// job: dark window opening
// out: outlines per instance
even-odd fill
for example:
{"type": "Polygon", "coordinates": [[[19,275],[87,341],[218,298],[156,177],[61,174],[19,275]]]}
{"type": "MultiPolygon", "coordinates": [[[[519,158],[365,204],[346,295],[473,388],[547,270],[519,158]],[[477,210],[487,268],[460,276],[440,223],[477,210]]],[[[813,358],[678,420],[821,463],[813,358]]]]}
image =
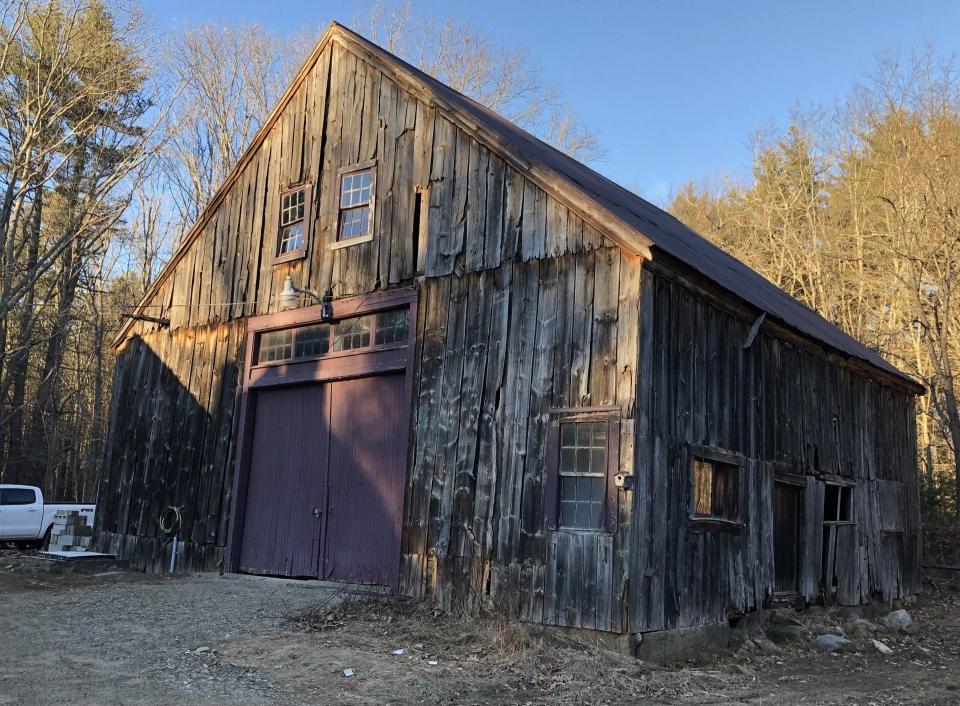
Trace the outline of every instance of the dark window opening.
{"type": "Polygon", "coordinates": [[[419,238],[421,218],[422,200],[422,191],[418,190],[415,193],[414,212],[412,229],[413,257],[414,272],[419,265],[419,238]]]}
{"type": "Polygon", "coordinates": [[[824,522],[852,522],[853,517],[852,512],[852,487],[843,485],[826,483],[825,487],[824,510],[824,522]]]}
{"type": "Polygon", "coordinates": [[[739,484],[740,466],[708,458],[694,457],[692,469],[692,518],[696,520],[708,519],[739,522],[739,484]]]}
{"type": "Polygon", "coordinates": [[[412,238],[413,246],[413,257],[414,271],[419,274],[423,274],[423,266],[426,259],[428,229],[428,216],[430,197],[430,187],[418,187],[415,194],[414,214],[412,238]]]}
{"type": "Polygon", "coordinates": [[[347,319],[331,324],[314,324],[263,333],[259,335],[255,360],[255,364],[261,364],[317,357],[336,352],[342,352],[371,347],[371,340],[373,346],[404,345],[409,338],[409,309],[403,308],[347,319]]]}

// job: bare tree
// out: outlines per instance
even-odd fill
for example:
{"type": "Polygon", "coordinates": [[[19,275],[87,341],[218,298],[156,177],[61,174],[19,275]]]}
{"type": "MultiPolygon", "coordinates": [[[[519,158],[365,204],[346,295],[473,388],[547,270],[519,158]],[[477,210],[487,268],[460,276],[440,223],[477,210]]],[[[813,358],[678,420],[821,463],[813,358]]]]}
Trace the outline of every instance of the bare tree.
{"type": "Polygon", "coordinates": [[[2,171],[0,203],[0,417],[4,430],[4,478],[41,482],[48,474],[60,435],[62,375],[68,336],[75,321],[76,294],[91,256],[103,250],[128,203],[130,173],[145,160],[150,137],[146,118],[151,102],[144,88],[147,78],[142,57],[134,47],[142,46],[142,16],[135,10],[94,0],[18,0],[3,7],[1,31],[4,39],[0,60],[5,69],[0,87],[0,167],[2,171]]]}
{"type": "Polygon", "coordinates": [[[423,71],[533,132],[546,141],[575,158],[586,162],[597,161],[604,156],[597,134],[577,117],[571,107],[558,99],[558,87],[543,80],[540,66],[523,48],[504,46],[472,23],[457,21],[451,16],[443,19],[421,9],[411,0],[401,0],[391,3],[377,0],[355,22],[358,32],[423,71]]]}
{"type": "Polygon", "coordinates": [[[288,41],[258,24],[225,26],[210,24],[185,26],[167,40],[162,57],[163,65],[172,83],[173,107],[168,116],[169,145],[166,154],[166,171],[182,229],[196,221],[209,199],[237,161],[288,82],[292,65],[299,62],[290,60],[290,50],[303,51],[302,46],[288,41]]]}

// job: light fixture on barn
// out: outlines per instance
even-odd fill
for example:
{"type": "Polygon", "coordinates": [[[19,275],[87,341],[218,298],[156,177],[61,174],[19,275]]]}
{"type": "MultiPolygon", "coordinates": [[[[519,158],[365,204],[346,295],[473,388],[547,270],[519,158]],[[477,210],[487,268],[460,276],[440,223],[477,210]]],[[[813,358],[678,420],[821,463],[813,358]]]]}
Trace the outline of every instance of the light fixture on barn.
{"type": "Polygon", "coordinates": [[[326,293],[322,296],[311,290],[300,288],[295,285],[291,276],[287,275],[284,282],[283,288],[279,295],[279,301],[282,309],[287,310],[297,305],[300,294],[308,296],[321,306],[321,321],[325,323],[330,323],[334,321],[332,303],[333,299],[332,290],[328,289],[326,293]]]}

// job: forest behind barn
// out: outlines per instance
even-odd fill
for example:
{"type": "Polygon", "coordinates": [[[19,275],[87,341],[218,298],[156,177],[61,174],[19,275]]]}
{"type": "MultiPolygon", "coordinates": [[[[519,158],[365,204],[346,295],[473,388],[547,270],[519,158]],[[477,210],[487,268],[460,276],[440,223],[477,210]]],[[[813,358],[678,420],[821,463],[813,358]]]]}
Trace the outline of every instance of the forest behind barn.
{"type": "Polygon", "coordinates": [[[956,377],[960,363],[960,79],[955,62],[928,48],[915,55],[884,55],[862,82],[832,108],[796,113],[786,129],[760,131],[754,138],[752,178],[746,182],[690,183],[680,189],[668,206],[672,214],[877,352],[928,388],[916,407],[926,563],[957,563],[960,519],[960,410],[956,377]]]}
{"type": "MultiPolygon", "coordinates": [[[[286,38],[255,25],[185,25],[163,34],[133,5],[85,0],[2,0],[3,83],[0,89],[0,341],[0,446],[3,482],[33,482],[66,499],[95,497],[110,394],[113,335],[241,153],[315,39],[316,27],[286,38]]],[[[683,188],[669,206],[679,218],[923,382],[929,391],[917,408],[929,561],[955,561],[958,527],[957,459],[960,455],[960,423],[953,370],[959,363],[960,307],[954,271],[958,264],[960,188],[960,92],[952,67],[932,50],[913,60],[884,60],[834,110],[801,115],[784,131],[760,137],[751,180],[683,188]]],[[[503,46],[472,25],[432,17],[410,3],[367,7],[354,25],[363,34],[579,158],[589,160],[603,154],[597,136],[577,118],[522,48],[503,46]]]]}

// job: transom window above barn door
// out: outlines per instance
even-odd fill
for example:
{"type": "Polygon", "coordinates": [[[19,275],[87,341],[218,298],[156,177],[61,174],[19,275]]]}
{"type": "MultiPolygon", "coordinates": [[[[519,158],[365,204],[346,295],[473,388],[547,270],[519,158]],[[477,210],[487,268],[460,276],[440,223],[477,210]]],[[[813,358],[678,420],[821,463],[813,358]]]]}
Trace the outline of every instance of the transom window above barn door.
{"type": "Polygon", "coordinates": [[[334,323],[319,323],[264,332],[257,337],[254,365],[259,365],[300,360],[345,353],[358,350],[400,346],[407,343],[409,336],[409,309],[403,308],[368,315],[343,319],[334,323]]]}
{"type": "Polygon", "coordinates": [[[548,432],[545,507],[547,527],[554,529],[584,531],[616,531],[619,496],[613,480],[617,472],[619,441],[619,413],[606,413],[602,414],[565,410],[554,415],[548,432]]]}
{"type": "Polygon", "coordinates": [[[372,240],[375,186],[375,167],[373,162],[357,165],[341,171],[337,219],[336,241],[332,247],[342,247],[372,240]]]}
{"type": "Polygon", "coordinates": [[[309,236],[312,188],[310,184],[303,184],[282,192],[280,196],[280,207],[277,236],[273,262],[277,264],[304,257],[308,248],[309,236]]]}
{"type": "Polygon", "coordinates": [[[742,467],[745,460],[738,455],[702,447],[694,447],[692,451],[690,488],[691,487],[690,516],[692,523],[713,523],[735,526],[741,523],[740,504],[742,467]]]}

